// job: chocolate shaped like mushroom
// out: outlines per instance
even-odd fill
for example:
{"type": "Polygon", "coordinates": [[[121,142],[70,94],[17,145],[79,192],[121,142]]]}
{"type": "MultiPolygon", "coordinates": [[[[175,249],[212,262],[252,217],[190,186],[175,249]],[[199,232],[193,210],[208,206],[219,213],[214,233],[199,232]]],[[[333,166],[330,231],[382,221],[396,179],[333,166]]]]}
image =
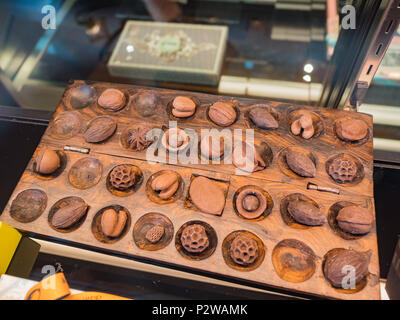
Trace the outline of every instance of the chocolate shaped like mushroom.
{"type": "Polygon", "coordinates": [[[260,217],[264,213],[267,208],[267,201],[265,197],[260,190],[254,188],[247,188],[243,190],[237,195],[235,204],[238,213],[247,219],[256,219],[260,217]]]}
{"type": "Polygon", "coordinates": [[[295,120],[291,125],[291,131],[295,136],[300,135],[305,139],[309,139],[314,135],[315,131],[311,114],[308,112],[303,114],[300,118],[295,120]]]}
{"type": "Polygon", "coordinates": [[[164,172],[156,177],[151,183],[151,187],[154,191],[158,193],[158,197],[164,200],[167,200],[171,198],[175,194],[178,189],[179,185],[179,181],[178,176],[175,172],[164,172]]]}
{"type": "Polygon", "coordinates": [[[234,165],[238,168],[242,170],[250,173],[262,170],[266,168],[266,163],[257,150],[254,146],[242,141],[241,144],[241,151],[240,146],[236,144],[234,149],[232,161],[234,165]]]}
{"type": "Polygon", "coordinates": [[[179,128],[174,127],[167,130],[162,137],[161,141],[164,148],[172,152],[178,152],[183,150],[188,146],[190,138],[189,137],[185,131],[179,128]]]}
{"type": "Polygon", "coordinates": [[[192,116],[195,112],[196,108],[196,104],[192,99],[192,98],[184,96],[178,96],[176,97],[175,97],[172,103],[172,109],[171,111],[174,116],[178,118],[186,118],[192,116]]]}

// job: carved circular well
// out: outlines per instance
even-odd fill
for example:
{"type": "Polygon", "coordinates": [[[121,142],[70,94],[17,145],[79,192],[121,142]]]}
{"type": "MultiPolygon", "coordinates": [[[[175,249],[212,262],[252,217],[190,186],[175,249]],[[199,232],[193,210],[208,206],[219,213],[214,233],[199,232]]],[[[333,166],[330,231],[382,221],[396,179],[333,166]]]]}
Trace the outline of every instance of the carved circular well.
{"type": "Polygon", "coordinates": [[[77,112],[73,111],[66,111],[57,116],[51,123],[49,127],[49,135],[55,139],[64,140],[69,139],[81,132],[83,125],[83,121],[81,117],[77,112]]]}
{"type": "Polygon", "coordinates": [[[87,107],[96,102],[97,98],[97,92],[95,88],[89,85],[85,84],[81,84],[76,86],[69,89],[66,94],[65,103],[68,108],[73,109],[81,109],[87,107]]]}
{"type": "Polygon", "coordinates": [[[89,156],[90,157],[85,157],[78,160],[73,164],[68,174],[70,184],[76,188],[81,189],[87,189],[92,187],[98,183],[101,178],[102,174],[103,166],[100,160],[95,157],[89,156]]]}
{"type": "Polygon", "coordinates": [[[138,248],[149,251],[154,251],[162,249],[169,245],[173,238],[174,232],[174,228],[172,223],[168,217],[160,213],[152,212],[144,215],[139,218],[135,224],[133,230],[133,237],[134,241],[138,248]],[[150,242],[146,236],[150,231],[154,227],[163,227],[163,233],[159,240],[150,242]]]}
{"type": "Polygon", "coordinates": [[[10,211],[10,216],[15,220],[22,223],[27,223],[32,222],[41,216],[47,206],[48,199],[45,192],[37,189],[28,189],[19,193],[16,197],[11,204],[10,211]]]}
{"type": "Polygon", "coordinates": [[[258,221],[263,219],[267,217],[272,211],[274,204],[271,195],[263,189],[257,186],[251,185],[247,185],[239,188],[235,193],[233,199],[233,207],[237,215],[242,218],[248,220],[258,221]],[[241,214],[240,211],[244,211],[239,208],[240,204],[237,203],[238,197],[241,193],[248,195],[254,195],[258,198],[259,197],[264,197],[266,204],[266,208],[260,213],[261,207],[260,209],[260,204],[263,202],[262,199],[258,199],[258,203],[259,205],[257,209],[252,211],[247,210],[243,206],[242,202],[242,206],[245,211],[244,214],[241,214]]]}
{"type": "Polygon", "coordinates": [[[309,279],[314,275],[316,268],[316,256],[311,248],[299,240],[293,239],[285,239],[278,243],[274,248],[272,254],[272,262],[275,270],[280,278],[288,282],[297,283],[303,282],[309,279]]]}

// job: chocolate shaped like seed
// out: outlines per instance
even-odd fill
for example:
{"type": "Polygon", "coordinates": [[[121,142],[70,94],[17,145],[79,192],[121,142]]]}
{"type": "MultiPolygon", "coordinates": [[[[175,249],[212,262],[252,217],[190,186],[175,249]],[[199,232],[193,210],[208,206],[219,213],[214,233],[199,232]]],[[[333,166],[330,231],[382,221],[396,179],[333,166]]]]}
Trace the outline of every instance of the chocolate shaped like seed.
{"type": "Polygon", "coordinates": [[[202,225],[198,224],[194,224],[188,226],[183,229],[180,240],[182,245],[185,250],[191,253],[200,253],[206,250],[209,246],[210,242],[205,229],[202,225]]]}
{"type": "Polygon", "coordinates": [[[368,267],[370,260],[371,255],[371,251],[363,252],[359,252],[354,250],[342,249],[343,250],[338,250],[329,255],[328,256],[324,264],[324,275],[329,282],[335,287],[342,288],[343,284],[342,285],[343,278],[347,275],[346,271],[344,274],[345,267],[349,266],[354,268],[354,275],[356,284],[358,283],[366,277],[368,273],[368,267]]]}
{"type": "Polygon", "coordinates": [[[297,222],[306,225],[313,226],[317,226],[322,225],[326,222],[326,218],[320,211],[317,207],[306,201],[300,200],[293,200],[288,203],[287,210],[291,217],[297,222]]]}
{"type": "Polygon", "coordinates": [[[196,107],[196,105],[194,101],[189,97],[181,96],[176,96],[172,103],[172,114],[176,117],[181,118],[185,118],[190,116],[194,114],[196,107]]]}
{"type": "Polygon", "coordinates": [[[159,225],[155,225],[147,231],[145,237],[150,243],[154,244],[160,241],[163,236],[165,232],[165,228],[163,226],[159,225]]]}
{"type": "Polygon", "coordinates": [[[211,120],[218,125],[223,126],[228,126],[232,124],[236,119],[237,115],[232,103],[230,102],[226,102],[218,101],[213,104],[209,109],[208,115],[211,120]]]}
{"type": "Polygon", "coordinates": [[[158,195],[161,199],[166,200],[170,199],[175,193],[177,190],[179,186],[179,182],[177,174],[173,172],[166,172],[161,174],[154,179],[151,184],[151,188],[155,191],[158,192],[158,195]]]}
{"type": "Polygon", "coordinates": [[[279,125],[275,118],[272,115],[266,108],[260,107],[253,107],[249,113],[249,117],[254,124],[258,127],[264,129],[277,129],[279,125]]]}
{"type": "Polygon", "coordinates": [[[303,153],[291,150],[287,150],[289,151],[286,154],[286,161],[290,169],[295,173],[303,177],[315,177],[316,172],[316,168],[314,163],[309,157],[304,154],[303,153]]]}
{"type": "Polygon", "coordinates": [[[50,174],[57,170],[60,166],[60,159],[56,151],[50,150],[42,150],[36,158],[35,157],[34,164],[34,170],[39,173],[44,174],[50,174]]]}
{"type": "Polygon", "coordinates": [[[54,227],[61,229],[65,229],[71,227],[81,219],[86,213],[88,206],[84,201],[65,206],[56,211],[56,212],[52,218],[52,223],[54,227]]]}
{"type": "Polygon", "coordinates": [[[257,242],[253,239],[247,236],[239,235],[232,242],[229,251],[231,257],[234,262],[240,265],[247,266],[253,264],[258,257],[258,247],[257,242]]]}
{"type": "Polygon", "coordinates": [[[189,194],[191,199],[193,203],[200,211],[211,214],[216,215],[221,215],[222,212],[225,205],[225,196],[224,192],[218,184],[212,180],[202,176],[198,176],[192,180],[189,190],[189,194]]]}
{"type": "Polygon", "coordinates": [[[337,215],[336,219],[340,228],[345,231],[349,233],[357,235],[360,234],[365,234],[371,231],[373,224],[374,219],[372,215],[368,209],[362,207],[356,206],[348,206],[341,209],[337,215]]]}

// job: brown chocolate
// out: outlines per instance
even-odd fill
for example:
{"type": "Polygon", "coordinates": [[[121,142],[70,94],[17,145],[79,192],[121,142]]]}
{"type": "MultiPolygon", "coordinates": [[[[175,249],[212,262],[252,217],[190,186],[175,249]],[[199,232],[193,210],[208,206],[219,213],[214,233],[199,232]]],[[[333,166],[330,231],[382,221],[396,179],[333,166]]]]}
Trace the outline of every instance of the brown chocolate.
{"type": "Polygon", "coordinates": [[[329,174],[335,181],[339,183],[343,183],[352,182],[354,179],[357,173],[357,167],[356,163],[352,160],[348,158],[341,158],[339,157],[334,160],[330,165],[328,170],[329,174]]]}
{"type": "Polygon", "coordinates": [[[189,97],[181,96],[176,96],[172,103],[172,114],[176,117],[180,118],[184,118],[192,116],[195,112],[196,106],[195,102],[189,97]]]}
{"type": "Polygon", "coordinates": [[[276,129],[280,126],[279,125],[277,121],[273,116],[266,108],[260,107],[253,107],[249,113],[249,117],[254,124],[258,127],[264,129],[276,129]]]}
{"type": "Polygon", "coordinates": [[[163,226],[159,225],[155,225],[147,231],[145,236],[146,240],[153,244],[154,244],[160,241],[163,236],[165,232],[165,228],[163,226]]]}
{"type": "Polygon", "coordinates": [[[164,134],[162,138],[163,147],[172,152],[178,152],[183,150],[188,146],[189,142],[189,136],[188,136],[183,129],[173,127],[173,128],[168,129],[164,134]]]}
{"type": "Polygon", "coordinates": [[[317,207],[310,203],[306,201],[300,200],[293,200],[288,203],[287,210],[291,217],[297,222],[306,225],[313,226],[317,226],[322,225],[326,222],[326,218],[320,211],[317,207]]]}
{"type": "Polygon", "coordinates": [[[348,206],[341,209],[337,215],[336,219],[340,228],[344,231],[355,235],[364,234],[370,232],[373,226],[373,222],[374,220],[372,215],[368,209],[362,207],[356,206],[348,206]]]}
{"type": "Polygon", "coordinates": [[[237,115],[232,103],[230,102],[226,102],[218,101],[213,104],[209,109],[208,115],[211,120],[218,125],[223,126],[228,126],[232,124],[233,124],[236,119],[237,115]]]}
{"type": "Polygon", "coordinates": [[[158,192],[158,195],[161,199],[166,200],[170,199],[175,193],[177,190],[179,186],[179,182],[177,174],[173,172],[165,172],[156,177],[152,182],[151,186],[154,191],[158,192]]]}
{"type": "Polygon", "coordinates": [[[153,91],[147,91],[136,94],[135,102],[134,106],[136,111],[141,115],[145,117],[148,117],[154,115],[157,111],[159,104],[159,99],[157,94],[153,91]]]}
{"type": "Polygon", "coordinates": [[[53,226],[60,229],[64,229],[68,228],[72,226],[82,218],[86,213],[88,207],[86,203],[80,202],[63,207],[56,211],[56,212],[52,218],[52,222],[53,226]]]}
{"type": "Polygon", "coordinates": [[[225,196],[224,192],[217,183],[212,180],[202,176],[198,176],[192,180],[189,190],[189,194],[193,203],[200,211],[211,214],[217,215],[221,215],[223,209],[225,204],[225,196]]]}
{"type": "Polygon", "coordinates": [[[293,122],[291,126],[291,132],[295,135],[301,135],[305,139],[309,139],[314,135],[315,131],[313,124],[313,120],[311,114],[307,112],[293,122]]]}
{"type": "Polygon", "coordinates": [[[60,159],[57,153],[53,150],[42,150],[36,158],[35,157],[34,164],[34,171],[35,171],[42,174],[50,174],[57,170],[60,166],[60,159]]]}
{"type": "Polygon", "coordinates": [[[259,189],[253,188],[247,188],[238,193],[236,199],[236,203],[235,201],[236,208],[239,214],[248,219],[255,219],[261,216],[267,208],[267,201],[265,197],[259,189]]]}
{"type": "Polygon", "coordinates": [[[128,165],[118,165],[111,171],[110,176],[110,182],[113,187],[119,190],[126,190],[131,187],[135,184],[136,178],[134,170],[128,165]]]}
{"type": "Polygon", "coordinates": [[[325,261],[323,271],[326,278],[333,286],[339,288],[343,288],[342,282],[344,277],[348,274],[348,266],[353,267],[355,272],[354,271],[355,283],[357,284],[367,276],[368,272],[368,267],[370,260],[371,255],[370,251],[366,252],[359,252],[354,250],[342,249],[332,253],[328,255],[325,261]]]}
{"type": "Polygon", "coordinates": [[[124,93],[117,89],[109,88],[111,89],[106,89],[100,96],[98,100],[98,105],[103,108],[109,111],[118,111],[122,109],[125,105],[126,103],[126,98],[124,94],[124,93]]]}
{"type": "Polygon", "coordinates": [[[247,236],[239,235],[232,242],[229,251],[231,257],[234,262],[240,265],[244,266],[248,266],[255,262],[258,257],[258,248],[257,241],[247,236]]]}
{"type": "Polygon", "coordinates": [[[266,165],[263,159],[254,146],[250,146],[247,142],[241,141],[242,145],[241,156],[237,146],[234,150],[232,161],[235,166],[240,169],[247,172],[254,172],[262,170],[266,168],[266,165]]]}
{"type": "Polygon", "coordinates": [[[185,250],[191,253],[201,253],[209,247],[210,242],[205,229],[202,225],[198,224],[193,224],[184,228],[182,232],[180,240],[182,245],[185,250]]]}
{"type": "Polygon", "coordinates": [[[128,130],[126,138],[128,144],[131,149],[137,151],[141,151],[147,148],[147,147],[153,142],[146,139],[147,134],[151,129],[147,127],[138,125],[138,126],[132,128],[128,130]]]}
{"type": "Polygon", "coordinates": [[[90,122],[88,127],[84,135],[85,140],[90,143],[96,143],[101,142],[107,139],[113,135],[116,130],[117,126],[117,122],[113,118],[106,116],[101,116],[94,119],[90,122]]]}
{"type": "Polygon", "coordinates": [[[118,213],[118,215],[114,209],[108,209],[103,212],[101,218],[101,229],[105,236],[112,237],[114,238],[120,236],[122,232],[125,227],[127,219],[127,215],[125,211],[121,210],[118,213]]]}
{"type": "Polygon", "coordinates": [[[361,140],[365,138],[368,132],[368,127],[366,123],[362,120],[356,119],[347,119],[339,122],[336,128],[336,132],[339,138],[345,141],[351,141],[349,142],[357,141],[361,140]]]}
{"type": "Polygon", "coordinates": [[[219,142],[213,143],[213,139],[212,136],[206,136],[201,140],[200,145],[201,154],[207,159],[219,159],[223,156],[224,152],[224,138],[219,136],[219,142]]]}
{"type": "Polygon", "coordinates": [[[286,153],[286,161],[290,169],[295,173],[303,177],[315,177],[316,172],[316,168],[314,162],[306,155],[300,152],[290,150],[286,153]]]}

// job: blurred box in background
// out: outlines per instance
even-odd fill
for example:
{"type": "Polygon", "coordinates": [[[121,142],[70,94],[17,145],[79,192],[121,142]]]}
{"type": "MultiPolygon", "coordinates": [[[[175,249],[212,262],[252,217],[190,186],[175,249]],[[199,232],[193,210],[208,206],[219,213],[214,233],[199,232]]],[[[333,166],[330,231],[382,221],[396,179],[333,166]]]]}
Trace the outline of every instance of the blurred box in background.
{"type": "Polygon", "coordinates": [[[400,236],[396,246],[394,255],[391,266],[389,272],[386,285],[386,290],[388,295],[391,300],[400,300],[400,236]]]}
{"type": "Polygon", "coordinates": [[[228,28],[224,26],[215,26],[191,24],[132,21],[127,21],[108,64],[109,71],[112,75],[140,79],[148,79],[158,81],[166,81],[212,85],[218,84],[227,42],[228,28]]]}

